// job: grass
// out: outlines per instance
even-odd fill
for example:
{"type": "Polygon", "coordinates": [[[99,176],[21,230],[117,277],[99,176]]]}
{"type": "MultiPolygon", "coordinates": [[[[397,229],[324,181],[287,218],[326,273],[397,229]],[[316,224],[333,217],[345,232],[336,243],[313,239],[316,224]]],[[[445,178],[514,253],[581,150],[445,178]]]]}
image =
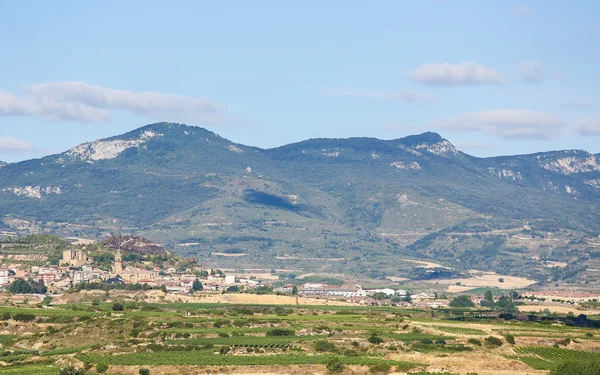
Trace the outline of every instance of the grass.
{"type": "Polygon", "coordinates": [[[76,358],[84,362],[91,363],[105,362],[111,365],[133,366],[138,365],[152,366],[159,365],[192,365],[215,366],[226,366],[287,365],[325,364],[332,358],[339,358],[342,363],[348,365],[361,365],[368,366],[386,363],[407,370],[424,364],[401,361],[390,361],[368,357],[351,357],[331,355],[312,355],[314,356],[292,354],[286,355],[270,355],[266,356],[248,355],[222,355],[216,354],[192,355],[188,352],[161,352],[159,353],[136,353],[111,356],[84,354],[77,355],[76,358]]]}
{"type": "Polygon", "coordinates": [[[59,369],[48,365],[28,364],[24,365],[15,365],[5,368],[0,368],[0,374],[7,375],[59,375],[59,369]]]}
{"type": "Polygon", "coordinates": [[[449,326],[434,325],[426,327],[445,332],[454,334],[473,335],[478,335],[482,336],[487,334],[485,331],[478,329],[466,327],[449,326]]]}

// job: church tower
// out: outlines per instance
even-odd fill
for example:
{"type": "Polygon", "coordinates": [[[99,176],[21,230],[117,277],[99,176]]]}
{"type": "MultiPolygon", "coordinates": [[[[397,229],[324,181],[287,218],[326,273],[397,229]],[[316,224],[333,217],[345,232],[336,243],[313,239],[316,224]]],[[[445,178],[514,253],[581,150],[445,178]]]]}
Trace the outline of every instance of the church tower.
{"type": "Polygon", "coordinates": [[[117,250],[117,251],[114,258],[113,269],[113,273],[118,274],[122,273],[123,270],[122,265],[122,259],[120,250],[117,250]]]}

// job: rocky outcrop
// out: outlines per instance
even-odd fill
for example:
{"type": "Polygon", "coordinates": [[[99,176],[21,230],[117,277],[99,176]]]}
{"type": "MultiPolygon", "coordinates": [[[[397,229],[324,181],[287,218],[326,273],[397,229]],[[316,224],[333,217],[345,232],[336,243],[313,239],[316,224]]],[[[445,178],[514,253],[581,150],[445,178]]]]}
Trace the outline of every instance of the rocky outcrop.
{"type": "Polygon", "coordinates": [[[18,196],[25,196],[25,197],[41,199],[43,195],[56,194],[62,194],[62,186],[47,186],[43,187],[37,186],[25,186],[23,187],[16,187],[6,188],[2,189],[2,192],[11,192],[18,196]]]}
{"type": "Polygon", "coordinates": [[[125,235],[120,235],[116,236],[109,237],[104,243],[104,246],[111,249],[125,251],[123,252],[134,253],[144,255],[160,255],[167,254],[167,251],[163,248],[153,243],[149,240],[141,236],[125,235]]]}

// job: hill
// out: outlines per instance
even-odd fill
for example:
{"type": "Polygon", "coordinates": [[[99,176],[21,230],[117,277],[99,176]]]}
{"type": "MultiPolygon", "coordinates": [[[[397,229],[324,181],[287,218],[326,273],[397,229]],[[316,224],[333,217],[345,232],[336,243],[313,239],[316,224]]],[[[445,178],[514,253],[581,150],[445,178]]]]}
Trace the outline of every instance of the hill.
{"type": "Polygon", "coordinates": [[[431,260],[464,271],[479,269],[544,280],[598,281],[600,224],[597,213],[600,202],[600,156],[577,150],[478,159],[462,152],[438,134],[430,132],[393,140],[366,138],[334,139],[313,139],[268,150],[236,144],[202,128],[170,123],[151,124],[122,135],[83,144],[59,154],[7,165],[0,169],[1,229],[25,233],[46,230],[63,235],[103,237],[115,232],[142,235],[180,255],[198,257],[204,264],[248,268],[305,269],[331,273],[354,273],[377,277],[406,275],[415,265],[401,259],[431,260]]]}

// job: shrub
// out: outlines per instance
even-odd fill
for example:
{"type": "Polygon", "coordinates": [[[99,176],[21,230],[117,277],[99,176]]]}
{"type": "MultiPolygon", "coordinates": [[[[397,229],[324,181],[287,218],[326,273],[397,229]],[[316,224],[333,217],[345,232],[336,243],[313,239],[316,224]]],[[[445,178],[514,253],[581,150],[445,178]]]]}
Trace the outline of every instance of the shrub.
{"type": "Polygon", "coordinates": [[[138,375],[150,375],[150,370],[146,368],[140,368],[138,373],[140,374],[138,375]]]}
{"type": "Polygon", "coordinates": [[[429,345],[433,344],[433,341],[429,338],[424,338],[420,340],[420,343],[423,344],[429,345]]]}
{"type": "Polygon", "coordinates": [[[124,306],[123,304],[119,302],[115,302],[114,304],[113,302],[112,309],[114,311],[124,311],[124,306]]]}
{"type": "Polygon", "coordinates": [[[451,307],[474,307],[474,303],[471,300],[468,295],[459,295],[452,300],[450,304],[451,307]]]}
{"type": "Polygon", "coordinates": [[[468,343],[473,344],[471,345],[481,346],[482,344],[483,343],[479,340],[474,338],[470,338],[469,340],[468,338],[468,343]]]}
{"type": "Polygon", "coordinates": [[[327,370],[331,373],[339,373],[343,371],[344,367],[343,363],[337,358],[333,358],[329,359],[326,365],[327,370]]]}
{"type": "Polygon", "coordinates": [[[484,340],[486,344],[490,346],[494,346],[498,347],[503,345],[502,341],[496,337],[490,336],[484,339],[484,340]]]}
{"type": "Polygon", "coordinates": [[[590,338],[595,336],[590,332],[587,332],[585,336],[590,338]]]}
{"type": "Polygon", "coordinates": [[[515,339],[514,335],[508,334],[506,336],[505,334],[505,338],[508,343],[512,345],[515,345],[515,339]]]}
{"type": "Polygon", "coordinates": [[[384,342],[384,341],[381,337],[377,336],[370,336],[367,341],[372,344],[377,345],[378,345],[384,342]]]}
{"type": "Polygon", "coordinates": [[[268,336],[293,336],[295,335],[295,331],[291,329],[277,328],[273,328],[275,329],[272,329],[265,334],[268,336]]]}
{"type": "Polygon", "coordinates": [[[356,347],[360,346],[359,342],[357,341],[352,341],[351,345],[354,347],[356,347]]]}
{"type": "Polygon", "coordinates": [[[75,368],[77,367],[69,366],[71,367],[61,368],[61,369],[59,373],[61,375],[85,375],[86,370],[75,368]]]}
{"type": "Polygon", "coordinates": [[[381,373],[379,372],[385,373],[389,372],[391,370],[391,366],[389,364],[384,363],[380,364],[374,365],[369,368],[369,372],[374,373],[381,373]]]}
{"type": "Polygon", "coordinates": [[[219,351],[220,354],[223,355],[227,354],[231,349],[230,347],[225,345],[226,346],[222,346],[219,351]]]}
{"type": "Polygon", "coordinates": [[[313,345],[314,350],[320,352],[332,352],[336,350],[336,348],[334,344],[328,341],[324,340],[317,340],[313,345]]]}
{"type": "Polygon", "coordinates": [[[108,365],[108,364],[104,362],[99,362],[101,363],[96,364],[96,371],[99,373],[103,373],[107,371],[109,366],[108,365]]]}

